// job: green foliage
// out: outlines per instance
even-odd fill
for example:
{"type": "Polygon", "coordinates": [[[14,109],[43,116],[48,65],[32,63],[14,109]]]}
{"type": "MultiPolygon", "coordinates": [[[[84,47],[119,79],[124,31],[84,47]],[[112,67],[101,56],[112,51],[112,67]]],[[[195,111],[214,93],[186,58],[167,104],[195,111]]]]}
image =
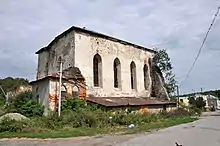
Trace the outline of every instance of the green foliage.
{"type": "Polygon", "coordinates": [[[6,118],[2,120],[0,124],[0,132],[7,132],[5,131],[10,132],[21,132],[22,130],[23,129],[27,127],[30,127],[30,123],[27,121],[17,121],[7,118],[6,118]]]}
{"type": "Polygon", "coordinates": [[[89,110],[93,110],[92,111],[97,109],[98,107],[96,105],[92,104],[87,104],[85,101],[78,98],[68,98],[62,102],[62,108],[61,106],[62,110],[66,111],[64,110],[72,110],[74,111],[80,108],[85,108],[89,110]]]}
{"type": "Polygon", "coordinates": [[[202,92],[202,94],[207,95],[212,95],[217,97],[220,98],[220,90],[212,90],[208,91],[202,92]]]}
{"type": "Polygon", "coordinates": [[[34,100],[32,98],[32,92],[30,91],[24,91],[26,92],[22,92],[16,96],[11,99],[10,99],[9,103],[6,107],[7,112],[17,112],[22,114],[28,117],[37,116],[42,116],[44,111],[44,107],[39,104],[34,100]]]}
{"type": "Polygon", "coordinates": [[[189,102],[189,104],[194,105],[196,105],[196,102],[195,97],[192,96],[188,98],[189,102]]]}
{"type": "Polygon", "coordinates": [[[200,109],[204,108],[206,104],[202,97],[198,97],[197,99],[196,97],[196,107],[200,109]]]}
{"type": "MultiPolygon", "coordinates": [[[[0,84],[5,91],[5,92],[12,91],[16,90],[16,89],[22,85],[29,85],[29,81],[26,79],[22,78],[18,78],[6,77],[8,78],[0,79],[0,84]]],[[[0,92],[1,94],[1,90],[0,92]]]]}
{"type": "Polygon", "coordinates": [[[30,104],[34,104],[30,98],[29,93],[23,93],[13,100],[11,105],[17,110],[21,113],[25,115],[32,116],[29,121],[16,121],[5,119],[0,125],[0,132],[19,132],[23,133],[38,132],[49,132],[55,130],[61,130],[66,128],[79,129],[83,128],[88,129],[88,128],[95,129],[112,129],[112,127],[126,127],[131,124],[140,125],[145,125],[149,123],[154,123],[160,121],[165,121],[165,119],[173,118],[186,117],[192,116],[191,114],[185,110],[179,109],[175,111],[171,112],[163,112],[156,114],[148,113],[142,114],[134,112],[130,110],[125,110],[109,111],[105,111],[95,106],[87,104],[83,101],[75,98],[70,98],[63,102],[62,113],[59,118],[57,112],[53,112],[49,115],[45,117],[46,116],[36,116],[40,114],[33,113],[33,109],[36,109],[30,104]],[[28,106],[24,109],[23,105],[28,106]],[[17,104],[19,105],[15,105],[15,101],[17,104]],[[30,107],[30,109],[26,108],[30,107]]]}
{"type": "Polygon", "coordinates": [[[161,113],[164,117],[169,118],[183,117],[187,117],[193,115],[193,113],[184,108],[180,108],[182,107],[178,108],[175,110],[168,112],[164,112],[164,111],[161,113]]]}
{"type": "Polygon", "coordinates": [[[174,92],[175,90],[176,83],[177,83],[175,79],[175,75],[172,71],[173,68],[171,62],[170,58],[168,54],[164,48],[163,50],[159,50],[156,56],[155,57],[156,62],[157,66],[158,66],[164,75],[165,81],[165,86],[167,90],[168,93],[170,94],[174,92]]]}
{"type": "Polygon", "coordinates": [[[79,108],[85,108],[86,106],[86,102],[77,98],[68,98],[62,102],[62,110],[75,110],[79,108]]]}
{"type": "Polygon", "coordinates": [[[192,96],[188,98],[189,102],[190,105],[194,107],[199,109],[203,109],[204,108],[206,104],[202,97],[200,97],[196,98],[192,96]]]}

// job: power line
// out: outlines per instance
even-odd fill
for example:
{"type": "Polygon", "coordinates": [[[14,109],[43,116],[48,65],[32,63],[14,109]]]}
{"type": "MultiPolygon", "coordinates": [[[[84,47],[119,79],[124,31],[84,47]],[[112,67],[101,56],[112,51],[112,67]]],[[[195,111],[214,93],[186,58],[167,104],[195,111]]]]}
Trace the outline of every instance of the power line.
{"type": "Polygon", "coordinates": [[[200,47],[196,57],[191,67],[182,83],[179,85],[182,86],[188,78],[191,72],[194,67],[196,62],[199,57],[199,56],[201,53],[203,47],[210,31],[219,13],[220,7],[220,3],[217,9],[217,12],[215,14],[210,26],[207,31],[200,47]]]}

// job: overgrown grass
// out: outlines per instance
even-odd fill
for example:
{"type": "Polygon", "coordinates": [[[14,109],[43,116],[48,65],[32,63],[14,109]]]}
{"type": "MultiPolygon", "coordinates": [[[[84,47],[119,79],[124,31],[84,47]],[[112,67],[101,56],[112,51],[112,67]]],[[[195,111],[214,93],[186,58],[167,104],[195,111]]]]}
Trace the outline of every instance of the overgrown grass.
{"type": "Polygon", "coordinates": [[[69,137],[86,136],[93,136],[99,134],[108,134],[112,133],[129,134],[144,132],[148,132],[151,130],[164,128],[172,126],[190,122],[197,120],[196,118],[184,117],[186,118],[182,117],[181,118],[177,118],[171,119],[172,118],[161,120],[161,121],[146,123],[138,125],[135,125],[135,127],[131,129],[128,129],[127,126],[119,126],[96,128],[82,127],[76,128],[68,127],[64,127],[60,129],[56,129],[48,131],[40,132],[18,132],[20,133],[14,132],[4,132],[0,133],[0,138],[12,138],[16,137],[20,138],[24,137],[29,138],[44,138],[42,139],[49,138],[65,138],[69,137]]]}
{"type": "MultiPolygon", "coordinates": [[[[129,111],[118,110],[117,112],[110,111],[106,111],[93,105],[87,105],[84,101],[76,99],[69,99],[63,102],[62,111],[62,116],[58,118],[57,113],[51,113],[48,117],[40,116],[37,109],[41,112],[41,108],[37,108],[38,105],[27,108],[25,102],[19,101],[21,106],[17,107],[17,111],[24,109],[29,113],[25,114],[31,118],[27,121],[17,121],[9,119],[5,119],[0,122],[0,138],[13,137],[43,138],[73,137],[76,136],[89,136],[98,134],[119,133],[130,133],[145,132],[154,129],[163,128],[183,123],[191,122],[197,119],[191,117],[195,114],[191,110],[187,110],[180,108],[171,112],[161,112],[156,114],[150,113],[144,113],[142,114],[129,111]],[[134,128],[128,128],[129,124],[134,124],[134,128]],[[23,103],[25,106],[24,108],[23,103]]],[[[21,111],[24,112],[24,110],[21,111]]]]}

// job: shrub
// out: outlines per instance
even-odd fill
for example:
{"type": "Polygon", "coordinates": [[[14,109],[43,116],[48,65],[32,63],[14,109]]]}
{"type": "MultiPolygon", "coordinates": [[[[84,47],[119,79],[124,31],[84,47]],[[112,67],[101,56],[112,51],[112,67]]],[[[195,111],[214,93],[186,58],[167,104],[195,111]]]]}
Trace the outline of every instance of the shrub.
{"type": "Polygon", "coordinates": [[[0,132],[21,132],[22,130],[23,129],[29,127],[31,127],[31,124],[27,121],[16,121],[9,118],[6,118],[2,120],[0,124],[0,132]]]}
{"type": "Polygon", "coordinates": [[[189,98],[189,103],[190,105],[200,109],[203,109],[204,108],[206,104],[203,98],[201,97],[199,97],[195,99],[195,97],[189,97],[188,100],[189,98]]]}
{"type": "Polygon", "coordinates": [[[200,109],[195,106],[191,106],[189,109],[190,113],[192,113],[192,115],[199,115],[199,117],[202,113],[202,109],[200,109]]]}
{"type": "Polygon", "coordinates": [[[190,116],[193,114],[186,109],[184,108],[178,108],[176,109],[168,112],[164,111],[160,112],[160,114],[166,118],[170,118],[181,117],[185,117],[190,116]]]}
{"type": "Polygon", "coordinates": [[[16,96],[11,99],[9,103],[6,107],[6,111],[9,113],[10,112],[17,112],[22,114],[28,117],[37,116],[42,116],[44,111],[44,107],[36,102],[36,101],[32,99],[32,92],[30,91],[24,91],[26,92],[22,92],[16,96]]]}
{"type": "Polygon", "coordinates": [[[63,111],[68,110],[73,110],[73,111],[78,109],[81,108],[82,108],[93,111],[98,109],[98,107],[96,105],[92,104],[88,104],[83,100],[76,98],[70,98],[72,97],[68,98],[62,102],[62,107],[61,107],[63,111]]]}
{"type": "Polygon", "coordinates": [[[104,112],[100,110],[92,111],[85,108],[79,108],[73,111],[71,110],[67,110],[63,112],[62,117],[62,121],[63,125],[68,125],[75,128],[82,126],[91,127],[101,127],[106,126],[109,122],[109,117],[107,112],[104,112]]]}
{"type": "Polygon", "coordinates": [[[45,117],[34,118],[33,121],[34,119],[35,126],[40,127],[42,127],[50,129],[57,129],[62,127],[63,126],[62,121],[62,117],[60,117],[56,114],[58,113],[51,113],[51,114],[45,117]]]}

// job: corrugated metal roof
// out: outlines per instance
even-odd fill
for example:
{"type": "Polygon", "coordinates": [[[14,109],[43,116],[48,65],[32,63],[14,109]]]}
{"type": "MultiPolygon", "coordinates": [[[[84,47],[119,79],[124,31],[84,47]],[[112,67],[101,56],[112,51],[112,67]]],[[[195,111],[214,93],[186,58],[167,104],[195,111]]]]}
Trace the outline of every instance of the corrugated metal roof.
{"type": "Polygon", "coordinates": [[[160,105],[173,105],[177,104],[175,102],[165,101],[154,100],[145,98],[133,97],[88,97],[85,99],[89,102],[93,103],[107,107],[113,107],[130,106],[143,106],[160,105]]]}

